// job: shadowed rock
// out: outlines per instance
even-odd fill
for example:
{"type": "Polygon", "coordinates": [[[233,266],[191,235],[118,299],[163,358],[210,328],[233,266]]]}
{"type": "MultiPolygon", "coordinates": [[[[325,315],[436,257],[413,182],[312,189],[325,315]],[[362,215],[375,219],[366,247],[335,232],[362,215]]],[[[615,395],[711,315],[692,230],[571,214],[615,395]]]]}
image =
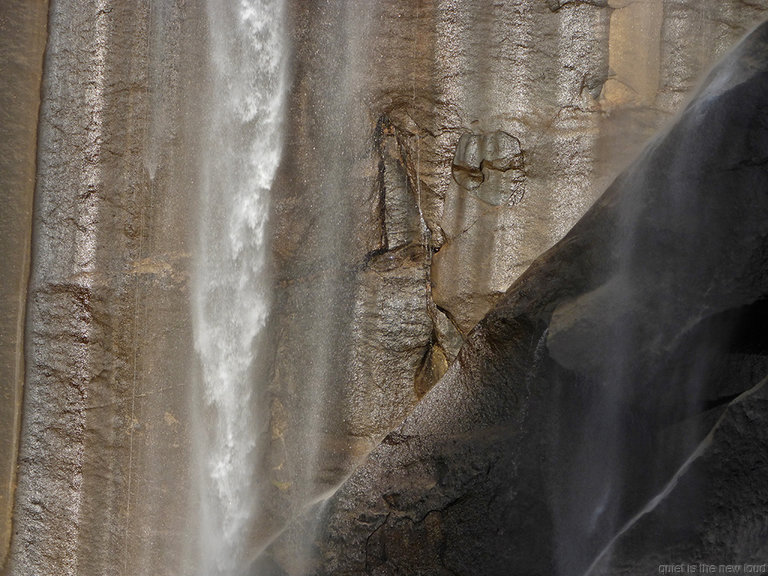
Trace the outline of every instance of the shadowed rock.
{"type": "Polygon", "coordinates": [[[713,71],[702,90],[668,132],[650,144],[635,164],[619,177],[565,238],[533,264],[470,335],[455,364],[396,431],[390,434],[326,504],[316,545],[312,574],[485,574],[649,574],[661,563],[745,563],[765,559],[768,530],[768,480],[765,386],[768,349],[762,327],[768,296],[768,149],[768,24],[757,29],[713,71]]]}

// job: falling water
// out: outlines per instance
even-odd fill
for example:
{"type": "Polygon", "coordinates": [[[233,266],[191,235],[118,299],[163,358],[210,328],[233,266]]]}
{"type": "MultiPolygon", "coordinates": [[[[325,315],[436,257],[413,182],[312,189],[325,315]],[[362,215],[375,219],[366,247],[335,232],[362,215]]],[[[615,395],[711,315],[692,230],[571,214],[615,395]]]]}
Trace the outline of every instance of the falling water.
{"type": "Polygon", "coordinates": [[[269,205],[269,193],[281,157],[285,56],[282,0],[209,0],[207,13],[210,32],[211,68],[211,91],[207,117],[203,119],[206,135],[201,154],[199,244],[192,297],[196,348],[202,368],[203,413],[201,419],[201,468],[200,472],[202,576],[241,574],[245,567],[248,534],[259,515],[256,473],[260,455],[259,436],[263,424],[257,416],[258,376],[258,338],[266,323],[270,300],[264,275],[266,223],[269,205]]]}

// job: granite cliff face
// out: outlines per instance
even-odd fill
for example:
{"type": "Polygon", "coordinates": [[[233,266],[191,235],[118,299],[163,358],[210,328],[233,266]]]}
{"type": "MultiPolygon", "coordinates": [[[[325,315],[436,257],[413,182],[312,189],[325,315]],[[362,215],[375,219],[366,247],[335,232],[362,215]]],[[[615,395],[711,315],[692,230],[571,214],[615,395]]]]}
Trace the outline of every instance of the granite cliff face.
{"type": "MultiPolygon", "coordinates": [[[[197,59],[196,22],[192,8],[101,1],[76,4],[52,3],[47,12],[48,33],[41,87],[25,93],[24,98],[42,94],[38,119],[31,271],[26,295],[25,380],[12,541],[6,569],[10,574],[81,574],[154,573],[157,564],[182,572],[188,536],[185,526],[190,498],[188,472],[189,436],[185,429],[189,413],[187,358],[192,357],[189,341],[185,274],[189,176],[195,145],[183,116],[191,111],[180,106],[182,87],[188,84],[180,58],[197,59]]],[[[41,4],[42,18],[28,34],[45,33],[46,7],[41,4]]]]}
{"type": "Polygon", "coordinates": [[[275,481],[285,486],[283,461],[304,462],[300,447],[313,443],[299,421],[319,396],[332,411],[318,415],[326,448],[320,489],[330,488],[350,470],[350,466],[410,411],[422,395],[443,375],[473,327],[538,255],[561,238],[644,142],[677,111],[707,67],[763,15],[763,5],[714,2],[566,2],[519,1],[496,3],[430,2],[384,2],[363,13],[343,5],[294,6],[290,28],[294,30],[295,82],[291,98],[286,156],[275,189],[273,216],[276,289],[274,328],[276,348],[273,419],[280,438],[274,468],[281,470],[275,481]],[[297,357],[293,350],[313,351],[297,357]]]}
{"type": "Polygon", "coordinates": [[[766,315],[768,236],[767,133],[762,119],[768,92],[768,24],[763,24],[720,65],[674,125],[648,146],[637,162],[623,172],[565,238],[535,262],[476,327],[447,375],[337,492],[324,510],[313,574],[644,574],[659,571],[660,565],[763,565],[767,552],[765,431],[768,354],[763,324],[766,315]]]}
{"type": "MultiPolygon", "coordinates": [[[[767,13],[768,2],[731,0],[639,0],[462,2],[449,0],[390,1],[358,4],[289,2],[286,25],[291,37],[291,84],[283,158],[270,205],[272,310],[265,338],[266,372],[263,472],[269,510],[252,536],[255,556],[310,501],[336,488],[384,437],[383,443],[333,506],[360,506],[349,494],[396,453],[391,483],[410,482],[410,491],[370,491],[372,508],[357,520],[364,528],[329,524],[324,561],[352,573],[385,573],[397,564],[434,575],[437,560],[451,567],[509,537],[528,554],[520,565],[551,568],[555,539],[533,540],[552,520],[542,486],[558,475],[558,454],[548,456],[551,467],[539,464],[540,450],[570,416],[550,395],[573,373],[594,377],[583,339],[612,340],[594,317],[595,310],[621,311],[610,305],[621,284],[579,277],[580,254],[560,265],[570,240],[521,278],[537,257],[562,239],[646,139],[668,121],[689,96],[704,71],[767,13]],[[486,517],[489,509],[513,529],[485,543],[470,535],[461,547],[440,548],[463,531],[457,519],[486,517]],[[449,494],[503,480],[511,502],[527,502],[527,508],[483,506],[449,494]],[[524,383],[531,394],[472,386],[485,372],[524,383]],[[489,474],[486,456],[495,452],[516,481],[489,474]],[[503,413],[503,421],[540,422],[525,428],[487,426],[503,413]],[[457,470],[440,459],[445,452],[465,463],[457,470]],[[455,525],[431,511],[449,507],[455,525]],[[386,435],[419,406],[398,434],[386,435]],[[451,490],[428,492],[436,478],[451,490]],[[366,529],[370,538],[363,548],[354,545],[366,529]],[[407,478],[397,476],[413,460],[407,478]]],[[[0,540],[7,574],[196,574],[197,534],[195,428],[200,415],[195,397],[200,371],[192,343],[188,289],[206,108],[227,94],[212,94],[206,2],[199,0],[121,2],[88,0],[75,4],[8,1],[0,9],[2,130],[3,236],[2,418],[0,540]]],[[[761,396],[758,387],[719,416],[709,451],[695,462],[717,483],[731,472],[715,455],[723,431],[745,428],[761,396]]],[[[651,514],[614,542],[614,566],[630,567],[654,536],[651,514]]],[[[294,555],[296,543],[285,537],[274,544],[265,560],[291,574],[309,570],[294,555]]],[[[575,237],[599,257],[619,240],[582,223],[575,237]]],[[[722,408],[743,386],[705,398],[722,408]]],[[[722,314],[753,303],[736,297],[720,307],[722,314]]],[[[597,206],[588,218],[609,222],[610,207],[597,206]]],[[[754,354],[733,344],[728,361],[754,354]]],[[[699,526],[721,521],[704,507],[699,526]]],[[[678,465],[682,453],[663,460],[664,473],[678,465]]],[[[558,401],[589,404],[589,397],[563,395],[558,401]]],[[[629,505],[614,515],[622,520],[634,509],[629,505]]],[[[561,517],[551,536],[571,521],[561,517]]]]}
{"type": "Polygon", "coordinates": [[[11,515],[13,506],[18,436],[24,366],[23,351],[24,313],[29,267],[35,168],[37,120],[42,59],[45,46],[47,2],[19,2],[4,2],[0,9],[0,75],[4,78],[0,93],[0,177],[3,208],[0,218],[0,251],[3,261],[0,282],[0,393],[0,559],[6,557],[11,535],[11,515]]]}

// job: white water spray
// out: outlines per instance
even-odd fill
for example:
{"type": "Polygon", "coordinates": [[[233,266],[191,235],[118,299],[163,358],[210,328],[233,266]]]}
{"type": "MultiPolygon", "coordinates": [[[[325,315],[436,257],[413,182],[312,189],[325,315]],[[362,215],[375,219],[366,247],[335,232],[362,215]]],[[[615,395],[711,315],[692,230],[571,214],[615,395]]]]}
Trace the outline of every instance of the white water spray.
{"type": "Polygon", "coordinates": [[[248,535],[259,516],[257,477],[260,454],[259,434],[264,424],[257,418],[253,403],[261,386],[256,371],[257,339],[267,320],[270,300],[265,277],[265,238],[270,189],[280,160],[282,145],[282,120],[285,95],[285,56],[282,0],[208,0],[211,53],[211,93],[207,118],[203,118],[206,134],[201,156],[199,241],[192,298],[196,349],[202,366],[202,389],[204,408],[200,425],[205,429],[201,436],[201,575],[238,575],[246,569],[248,535]]]}

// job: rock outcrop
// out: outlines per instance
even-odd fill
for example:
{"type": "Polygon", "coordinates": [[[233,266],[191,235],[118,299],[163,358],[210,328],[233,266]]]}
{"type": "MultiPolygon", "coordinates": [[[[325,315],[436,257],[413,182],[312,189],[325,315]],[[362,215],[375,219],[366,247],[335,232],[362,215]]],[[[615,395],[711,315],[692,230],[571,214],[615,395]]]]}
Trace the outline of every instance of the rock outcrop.
{"type": "Polygon", "coordinates": [[[271,467],[280,471],[272,481],[284,489],[292,475],[292,490],[275,490],[276,507],[286,511],[299,486],[317,484],[316,493],[333,488],[389,430],[403,419],[446,370],[469,333],[538,255],[562,238],[645,139],[669,119],[693,89],[704,69],[758,20],[767,6],[734,2],[546,2],[529,0],[491,3],[382,1],[364,16],[340,4],[294,5],[288,26],[294,33],[295,66],[284,162],[274,188],[273,206],[275,299],[271,333],[276,361],[270,389],[273,421],[280,430],[271,467]],[[319,432],[306,430],[302,414],[314,411],[319,432]],[[320,437],[322,458],[304,454],[320,437]],[[320,461],[322,472],[309,472],[308,460],[320,461]],[[326,398],[319,410],[314,399],[326,398]]]}
{"type": "Polygon", "coordinates": [[[525,165],[523,152],[518,139],[500,130],[491,133],[481,135],[466,133],[459,138],[452,166],[453,177],[457,184],[468,191],[472,191],[476,197],[492,205],[517,204],[522,200],[524,193],[525,165]],[[490,193],[478,190],[486,179],[493,180],[492,176],[501,177],[496,173],[503,173],[513,170],[506,182],[494,184],[485,188],[490,188],[490,193]]]}
{"type": "Polygon", "coordinates": [[[24,316],[29,268],[37,141],[37,118],[43,55],[46,35],[47,1],[12,0],[0,5],[0,76],[3,80],[0,90],[0,223],[0,253],[2,257],[2,272],[0,276],[0,569],[4,563],[11,536],[11,514],[13,505],[24,370],[23,346],[24,316]]]}
{"type": "Polygon", "coordinates": [[[534,263],[471,333],[456,362],[399,428],[392,432],[330,500],[320,525],[314,574],[645,574],[659,571],[659,565],[759,564],[767,560],[768,510],[766,443],[768,348],[763,326],[768,300],[768,130],[763,118],[768,100],[768,24],[761,25],[713,71],[674,125],[655,140],[611,186],[565,238],[534,263]]]}
{"type": "Polygon", "coordinates": [[[193,102],[182,96],[181,87],[190,84],[191,67],[180,64],[182,45],[187,62],[200,61],[199,10],[190,6],[173,10],[154,4],[88,0],[76,3],[54,3],[41,15],[48,28],[42,83],[24,98],[40,94],[33,228],[24,348],[26,365],[12,542],[6,570],[11,575],[156,574],[160,565],[178,573],[195,565],[188,554],[191,451],[188,424],[194,416],[190,402],[192,358],[187,285],[191,206],[190,170],[198,140],[184,114],[192,114],[193,102]]]}
{"type": "MultiPolygon", "coordinates": [[[[386,0],[361,7],[349,2],[288,2],[287,21],[291,44],[291,83],[283,161],[272,192],[270,216],[272,312],[263,340],[265,384],[258,389],[265,446],[262,478],[268,514],[254,528],[254,555],[309,501],[334,489],[423,398],[422,414],[450,389],[465,370],[509,372],[510,382],[539,361],[542,373],[578,371],[595,378],[589,350],[572,342],[580,334],[611,342],[588,312],[615,301],[622,283],[567,285],[577,273],[551,268],[561,279],[555,288],[529,273],[530,299],[550,303],[527,324],[492,315],[480,329],[474,329],[537,257],[563,237],[624,163],[683,104],[706,68],[768,11],[766,0],[667,0],[545,1],[386,0]],[[454,177],[454,161],[463,133],[486,142],[484,156],[467,167],[483,184],[470,190],[454,177]],[[498,356],[533,356],[493,368],[475,352],[487,348],[498,356]],[[546,337],[542,332],[556,306],[556,319],[546,337]],[[450,367],[467,341],[461,364],[450,367]]],[[[3,286],[2,394],[1,494],[9,494],[14,461],[19,464],[9,574],[194,574],[200,545],[194,423],[202,420],[189,312],[190,257],[195,251],[202,119],[224,94],[211,94],[208,8],[238,3],[92,0],[53,3],[28,36],[10,11],[45,4],[7,0],[0,9],[0,51],[3,68],[2,174],[3,286]],[[47,35],[42,86],[38,76],[46,15],[47,35]],[[24,408],[15,401],[24,360],[24,408]],[[34,45],[25,64],[17,36],[34,45]],[[7,433],[21,420],[20,448],[7,433]],[[35,187],[35,207],[30,226],[31,188],[35,187]],[[20,321],[27,308],[22,347],[20,321]]],[[[522,441],[503,427],[478,434],[469,449],[446,435],[434,454],[453,450],[466,456],[462,470],[446,469],[442,455],[426,467],[414,463],[413,478],[429,485],[433,472],[456,493],[487,473],[483,446],[531,445],[523,457],[508,453],[498,466],[520,471],[539,467],[535,447],[548,445],[531,427],[522,441]]],[[[411,553],[413,572],[433,564],[441,533],[460,533],[460,517],[479,518],[485,510],[445,495],[455,511],[453,528],[428,511],[444,505],[430,497],[417,514],[367,515],[361,521],[380,528],[369,542],[370,570],[388,553],[401,525],[417,527],[408,537],[434,543],[411,553]]],[[[485,404],[469,383],[465,400],[443,401],[434,426],[471,426],[473,412],[512,413],[527,391],[491,391],[485,404]]],[[[519,542],[529,541],[532,564],[549,544],[532,540],[537,524],[549,522],[539,487],[546,479],[533,475],[516,490],[530,496],[529,515],[490,505],[492,514],[517,514],[519,542]]],[[[546,432],[565,410],[552,408],[538,377],[530,375],[530,416],[546,432]]],[[[391,436],[376,454],[415,442],[407,435],[391,436]]],[[[456,559],[486,544],[470,540],[446,554],[456,559]]],[[[408,507],[414,492],[386,496],[394,507],[408,507]]],[[[285,566],[293,551],[287,546],[271,557],[285,566]]],[[[742,389],[738,387],[710,401],[718,407],[742,389]]],[[[622,546],[631,551],[634,531],[626,531],[622,546]]],[[[0,502],[3,532],[10,502],[0,502]]],[[[733,320],[726,309],[712,325],[733,320]]]]}

